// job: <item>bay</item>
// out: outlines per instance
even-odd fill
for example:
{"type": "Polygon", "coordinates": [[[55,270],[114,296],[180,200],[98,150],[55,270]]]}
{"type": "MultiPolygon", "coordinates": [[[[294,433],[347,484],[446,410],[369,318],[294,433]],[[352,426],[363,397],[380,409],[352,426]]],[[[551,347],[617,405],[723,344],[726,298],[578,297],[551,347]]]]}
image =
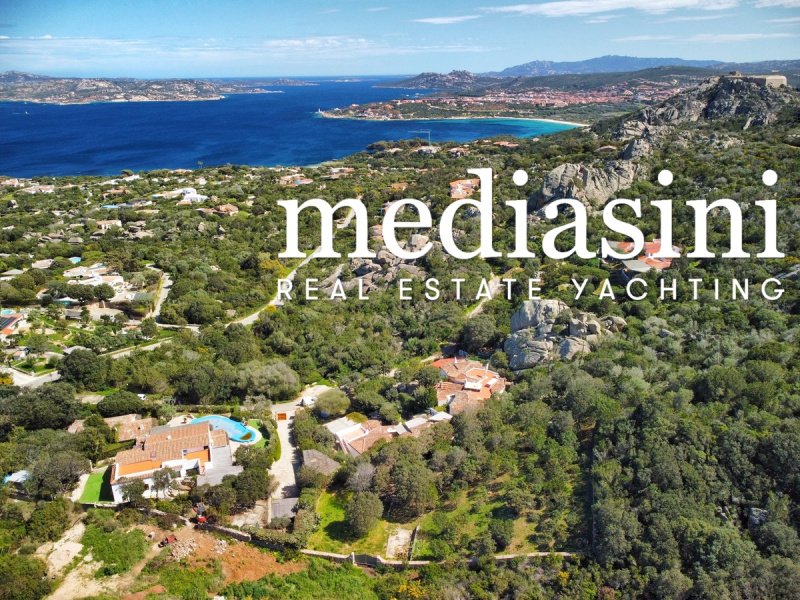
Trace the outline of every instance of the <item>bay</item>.
{"type": "Polygon", "coordinates": [[[428,137],[427,129],[433,141],[467,141],[505,134],[521,137],[539,136],[570,129],[570,125],[531,120],[489,119],[370,121],[322,118],[317,115],[318,110],[416,95],[417,91],[376,87],[380,80],[372,79],[349,81],[321,79],[313,86],[291,86],[267,88],[281,93],[235,94],[216,101],[104,103],[74,105],[52,105],[12,102],[0,102],[0,174],[21,177],[77,175],[114,175],[127,168],[135,171],[168,168],[192,168],[230,163],[265,166],[307,165],[343,157],[362,150],[375,141],[428,137]]]}

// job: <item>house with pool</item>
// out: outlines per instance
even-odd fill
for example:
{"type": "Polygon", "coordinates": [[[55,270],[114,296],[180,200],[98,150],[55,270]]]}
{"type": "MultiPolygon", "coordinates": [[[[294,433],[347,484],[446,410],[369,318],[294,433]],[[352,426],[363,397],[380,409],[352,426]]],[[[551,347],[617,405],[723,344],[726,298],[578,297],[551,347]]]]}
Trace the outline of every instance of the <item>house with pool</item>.
{"type": "MultiPolygon", "coordinates": [[[[110,481],[115,503],[124,502],[124,487],[129,481],[140,480],[147,486],[146,497],[154,497],[153,484],[153,472],[169,467],[180,479],[196,472],[198,485],[217,485],[227,475],[237,475],[243,468],[234,464],[234,447],[238,441],[232,439],[222,422],[201,418],[182,425],[155,427],[145,436],[137,441],[133,448],[119,452],[111,468],[110,481]]],[[[255,431],[249,428],[245,433],[235,431],[232,426],[228,426],[234,436],[240,439],[247,433],[255,440],[255,431]]],[[[231,423],[236,422],[220,417],[231,423]]]]}

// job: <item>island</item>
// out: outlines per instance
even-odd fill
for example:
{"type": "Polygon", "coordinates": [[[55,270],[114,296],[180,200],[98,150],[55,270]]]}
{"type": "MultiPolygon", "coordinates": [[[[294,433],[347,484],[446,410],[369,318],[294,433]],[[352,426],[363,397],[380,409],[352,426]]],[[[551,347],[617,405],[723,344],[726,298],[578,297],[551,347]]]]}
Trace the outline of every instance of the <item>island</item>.
{"type": "Polygon", "coordinates": [[[184,79],[88,78],[53,77],[14,71],[0,73],[0,101],[12,101],[48,104],[84,104],[102,102],[198,101],[219,100],[230,94],[249,93],[280,93],[262,89],[266,87],[283,87],[312,86],[317,84],[298,79],[228,79],[220,80],[184,79]]]}

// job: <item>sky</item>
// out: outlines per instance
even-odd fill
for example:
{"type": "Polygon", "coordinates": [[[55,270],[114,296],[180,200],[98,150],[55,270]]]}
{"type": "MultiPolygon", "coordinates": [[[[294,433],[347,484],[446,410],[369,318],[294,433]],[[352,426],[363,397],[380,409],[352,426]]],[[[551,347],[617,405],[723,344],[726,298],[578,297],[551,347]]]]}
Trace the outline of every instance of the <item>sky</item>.
{"type": "Polygon", "coordinates": [[[580,60],[608,54],[747,62],[760,60],[800,58],[800,0],[542,0],[526,3],[480,0],[339,1],[297,0],[288,3],[271,0],[0,0],[0,71],[13,70],[63,76],[197,77],[409,74],[460,69],[483,73],[534,60],[580,60]]]}

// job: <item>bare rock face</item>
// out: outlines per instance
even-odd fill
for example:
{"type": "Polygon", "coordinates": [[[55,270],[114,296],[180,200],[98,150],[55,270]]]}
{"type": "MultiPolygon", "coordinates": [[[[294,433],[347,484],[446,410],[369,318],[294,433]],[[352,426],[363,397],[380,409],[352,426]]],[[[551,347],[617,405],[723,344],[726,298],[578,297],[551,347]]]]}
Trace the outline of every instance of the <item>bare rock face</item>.
{"type": "Polygon", "coordinates": [[[569,308],[565,303],[559,300],[547,299],[540,300],[532,300],[524,302],[520,308],[512,315],[511,322],[511,329],[512,333],[523,329],[534,328],[547,324],[552,325],[559,314],[569,308]]]}
{"type": "Polygon", "coordinates": [[[513,370],[520,370],[534,367],[542,363],[554,360],[571,360],[579,355],[587,353],[606,336],[622,331],[627,325],[623,317],[609,316],[599,319],[592,314],[583,312],[565,322],[557,319],[565,310],[569,315],[569,307],[559,300],[549,299],[525,301],[511,318],[511,334],[504,344],[504,349],[509,359],[509,367],[513,370]]]}
{"type": "Polygon", "coordinates": [[[555,168],[545,175],[541,191],[533,197],[533,207],[538,210],[555,199],[573,198],[595,208],[601,207],[619,191],[631,186],[638,177],[644,176],[646,170],[636,163],[628,160],[613,160],[602,166],[586,166],[581,164],[565,163],[555,168]]]}
{"type": "Polygon", "coordinates": [[[580,354],[588,354],[591,350],[590,344],[587,340],[577,337],[567,337],[559,344],[559,354],[561,359],[566,360],[570,360],[580,354]]]}
{"type": "Polygon", "coordinates": [[[538,339],[535,330],[531,329],[524,329],[511,335],[506,341],[504,346],[504,350],[509,357],[509,367],[513,370],[521,370],[533,367],[540,363],[550,360],[554,346],[553,342],[547,339],[538,339]]]}

